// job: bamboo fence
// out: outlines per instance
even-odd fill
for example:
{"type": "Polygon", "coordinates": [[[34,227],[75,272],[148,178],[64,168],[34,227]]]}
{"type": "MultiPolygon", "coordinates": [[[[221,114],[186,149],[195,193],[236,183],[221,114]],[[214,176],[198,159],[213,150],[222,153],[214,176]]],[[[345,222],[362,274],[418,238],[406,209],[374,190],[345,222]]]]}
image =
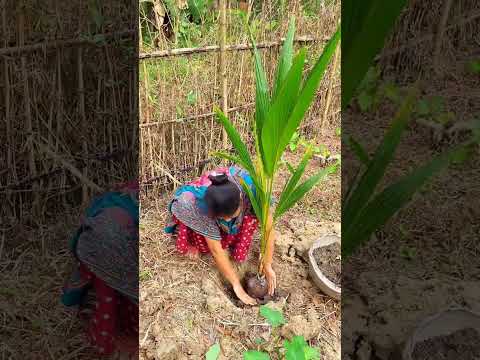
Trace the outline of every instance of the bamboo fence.
{"type": "MultiPolygon", "coordinates": [[[[224,32],[220,31],[219,44],[210,44],[193,48],[163,48],[140,52],[140,68],[142,75],[140,81],[140,164],[141,181],[147,191],[153,188],[161,190],[186,181],[199,174],[206,168],[221,163],[210,155],[213,151],[230,150],[229,145],[225,140],[222,128],[216,123],[212,109],[215,104],[226,111],[248,145],[252,147],[251,129],[254,112],[254,100],[255,86],[251,48],[247,38],[238,38],[236,43],[222,44],[224,32]],[[189,101],[193,96],[196,101],[189,101]]],[[[301,130],[307,138],[321,140],[321,129],[340,127],[340,87],[339,50],[336,63],[331,65],[321,85],[317,98],[301,130]]],[[[292,8],[292,13],[296,12],[297,24],[296,48],[307,46],[309,50],[308,69],[319,56],[326,42],[334,32],[339,21],[341,3],[335,2],[329,7],[322,7],[318,19],[304,19],[299,9],[292,8]]],[[[261,52],[268,77],[272,80],[280,48],[284,40],[288,20],[286,16],[277,33],[260,33],[258,47],[261,52]]],[[[263,5],[267,14],[270,7],[267,0],[263,5]]],[[[293,1],[291,5],[296,6],[299,2],[293,1]]]]}
{"type": "Polygon", "coordinates": [[[138,169],[138,120],[137,41],[132,19],[136,14],[135,6],[121,8],[112,2],[105,2],[102,9],[104,22],[100,29],[94,29],[87,3],[73,4],[47,0],[44,7],[36,7],[26,1],[0,0],[0,198],[2,202],[0,217],[2,226],[19,220],[28,223],[42,222],[49,215],[88,201],[91,195],[108,188],[114,183],[126,181],[136,176],[138,169]]]}
{"type": "Polygon", "coordinates": [[[446,0],[429,2],[420,0],[410,0],[408,5],[401,17],[397,22],[396,27],[383,52],[378,58],[380,66],[384,69],[387,74],[394,74],[398,80],[406,80],[413,74],[429,74],[433,69],[437,75],[445,74],[442,70],[447,63],[460,62],[472,55],[472,49],[478,57],[478,49],[480,41],[480,12],[477,0],[462,0],[456,1],[446,0]],[[473,44],[472,39],[477,39],[473,44]]]}

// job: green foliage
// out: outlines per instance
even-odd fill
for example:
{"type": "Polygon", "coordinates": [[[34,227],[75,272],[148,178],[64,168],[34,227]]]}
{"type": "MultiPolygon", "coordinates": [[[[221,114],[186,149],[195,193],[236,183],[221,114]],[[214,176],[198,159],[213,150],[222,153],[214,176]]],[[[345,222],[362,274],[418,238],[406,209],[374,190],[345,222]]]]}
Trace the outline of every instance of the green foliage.
{"type": "Polygon", "coordinates": [[[385,40],[392,29],[399,15],[407,3],[407,0],[392,0],[388,1],[380,0],[368,0],[364,1],[344,0],[342,3],[342,25],[345,36],[342,46],[342,109],[344,109],[349,105],[356,90],[372,63],[375,57],[383,47],[385,40]]]}
{"type": "MultiPolygon", "coordinates": [[[[229,120],[217,107],[215,110],[218,120],[224,127],[239,157],[219,155],[230,160],[235,160],[251,174],[257,193],[248,192],[252,204],[256,214],[260,221],[262,230],[261,243],[261,255],[264,256],[267,234],[267,222],[271,212],[270,208],[273,188],[276,173],[281,162],[282,155],[292,139],[314,98],[322,78],[340,40],[340,27],[326,45],[322,54],[305,80],[303,80],[303,73],[306,55],[306,49],[301,49],[294,57],[293,48],[293,41],[295,30],[295,22],[293,18],[289,25],[287,36],[282,48],[273,86],[271,92],[269,86],[260,55],[253,38],[253,33],[250,26],[250,35],[253,48],[256,84],[256,91],[254,135],[256,154],[255,158],[249,154],[246,146],[229,120]]],[[[317,174],[298,186],[291,189],[279,202],[275,213],[274,220],[288,210],[306,194],[317,183],[327,175],[328,171],[317,174]]],[[[296,169],[303,174],[303,169],[296,169]]]]}
{"type": "MultiPolygon", "coordinates": [[[[284,341],[282,350],[276,343],[279,338],[274,335],[273,340],[274,351],[279,352],[281,349],[285,360],[315,360],[319,359],[319,354],[317,349],[310,347],[303,337],[304,336],[294,336],[291,341],[287,340],[284,341]]],[[[267,320],[274,328],[281,325],[285,324],[282,312],[277,310],[271,309],[266,306],[262,306],[260,309],[260,314],[267,319],[267,320]]],[[[259,350],[264,343],[263,339],[258,338],[254,341],[260,348],[256,350],[249,350],[243,353],[243,360],[267,360],[271,357],[266,353],[259,350]]]]}
{"type": "Polygon", "coordinates": [[[468,63],[468,68],[471,73],[476,74],[480,74],[480,60],[473,60],[468,63]]]}
{"type": "Polygon", "coordinates": [[[270,360],[270,356],[267,353],[253,350],[249,350],[249,351],[244,352],[243,357],[244,360],[270,360]]]}
{"type": "Polygon", "coordinates": [[[372,233],[382,226],[408,202],[417,191],[421,189],[431,177],[463,157],[468,149],[471,142],[467,142],[468,146],[462,145],[435,158],[426,164],[412,171],[384,189],[381,193],[375,194],[378,185],[382,179],[388,166],[392,160],[401,138],[411,116],[417,96],[417,91],[415,87],[408,95],[372,158],[367,162],[364,158],[365,169],[361,175],[359,181],[352,184],[342,204],[342,224],[345,230],[342,236],[342,256],[348,256],[362,243],[370,237],[372,233]]]}
{"type": "Polygon", "coordinates": [[[265,305],[260,306],[260,315],[262,315],[271,326],[275,328],[284,324],[285,324],[285,320],[282,313],[280,311],[272,309],[265,305]]]}
{"type": "Polygon", "coordinates": [[[358,87],[356,99],[359,106],[362,112],[368,112],[376,109],[383,100],[387,99],[397,105],[401,104],[403,97],[400,89],[394,82],[381,82],[380,77],[381,73],[379,67],[371,67],[367,72],[364,78],[358,87]]]}
{"type": "Polygon", "coordinates": [[[257,345],[261,345],[265,343],[265,340],[262,338],[255,338],[255,340],[254,340],[257,345]]]}
{"type": "Polygon", "coordinates": [[[352,137],[351,136],[346,139],[347,143],[357,157],[364,165],[368,166],[370,159],[368,153],[360,143],[352,137]]]}
{"type": "Polygon", "coordinates": [[[152,274],[151,274],[150,270],[146,269],[147,270],[142,270],[139,275],[139,279],[140,281],[144,281],[148,280],[152,278],[152,274]]]}
{"type": "Polygon", "coordinates": [[[402,247],[401,251],[401,255],[404,259],[409,260],[413,260],[416,256],[417,253],[415,248],[404,246],[406,247],[402,247]]]}
{"type": "Polygon", "coordinates": [[[216,344],[212,345],[209,349],[205,356],[206,360],[217,360],[220,354],[221,348],[220,350],[220,346],[217,342],[216,344]]]}
{"type": "Polygon", "coordinates": [[[292,152],[296,150],[299,143],[302,139],[298,133],[299,132],[294,132],[294,133],[289,143],[289,148],[292,152]]]}
{"type": "Polygon", "coordinates": [[[207,5],[208,5],[206,0],[188,0],[188,10],[191,15],[195,23],[201,23],[206,14],[207,9],[207,5]]]}
{"type": "Polygon", "coordinates": [[[416,107],[415,114],[420,118],[428,119],[445,125],[453,121],[455,117],[454,113],[446,110],[444,101],[443,97],[439,96],[433,96],[429,98],[423,98],[419,100],[416,107]]]}
{"type": "Polygon", "coordinates": [[[358,93],[357,101],[360,108],[363,112],[369,111],[373,106],[378,104],[379,100],[378,87],[380,74],[380,70],[375,67],[371,67],[366,74],[359,86],[358,93]]]}
{"type": "Polygon", "coordinates": [[[191,90],[187,95],[187,103],[190,105],[195,105],[197,101],[197,93],[195,91],[191,90]]]}
{"type": "Polygon", "coordinates": [[[319,354],[317,349],[310,347],[302,336],[294,336],[291,341],[285,340],[284,345],[285,351],[286,349],[285,356],[285,360],[319,360],[320,358],[319,354]]]}
{"type": "Polygon", "coordinates": [[[99,0],[89,0],[89,5],[88,7],[91,19],[92,19],[95,25],[95,32],[100,32],[105,20],[101,12],[101,5],[99,4],[99,0]]]}

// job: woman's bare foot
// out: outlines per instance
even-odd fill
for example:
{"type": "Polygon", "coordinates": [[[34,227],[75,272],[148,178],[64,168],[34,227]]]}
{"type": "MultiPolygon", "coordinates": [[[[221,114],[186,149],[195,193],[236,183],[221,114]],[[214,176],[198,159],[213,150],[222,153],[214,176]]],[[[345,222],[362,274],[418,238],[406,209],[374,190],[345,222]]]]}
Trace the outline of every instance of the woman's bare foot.
{"type": "Polygon", "coordinates": [[[189,246],[188,253],[187,251],[187,255],[190,259],[194,260],[199,258],[199,251],[196,247],[192,246],[189,246]]]}

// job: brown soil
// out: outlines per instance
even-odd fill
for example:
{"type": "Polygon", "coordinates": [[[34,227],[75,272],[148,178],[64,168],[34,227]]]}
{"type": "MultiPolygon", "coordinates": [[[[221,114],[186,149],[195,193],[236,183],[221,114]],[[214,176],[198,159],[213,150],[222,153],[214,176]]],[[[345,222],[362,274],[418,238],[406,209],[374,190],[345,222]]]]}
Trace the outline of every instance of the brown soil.
{"type": "MultiPolygon", "coordinates": [[[[193,360],[205,358],[205,353],[211,345],[217,342],[222,346],[222,359],[241,359],[245,349],[259,349],[270,353],[273,360],[280,359],[274,349],[282,346],[284,339],[297,335],[303,335],[310,345],[319,348],[323,360],[336,360],[340,358],[340,303],[320,292],[308,277],[308,266],[300,252],[317,239],[319,233],[331,233],[334,228],[339,230],[340,199],[340,173],[336,173],[320,184],[277,224],[276,229],[279,235],[274,257],[273,267],[276,273],[278,287],[272,299],[266,297],[258,302],[282,311],[287,322],[281,329],[281,336],[272,336],[271,329],[265,325],[265,319],[259,315],[259,306],[242,306],[219,274],[211,257],[207,255],[195,260],[177,254],[172,237],[165,234],[163,230],[167,214],[166,207],[170,194],[162,194],[154,198],[142,199],[142,210],[140,230],[140,255],[142,280],[140,286],[140,360],[166,359],[193,360]],[[266,342],[260,346],[256,343],[259,338],[266,342]]],[[[236,265],[239,276],[243,277],[249,272],[257,273],[259,240],[256,234],[248,259],[244,264],[236,265]]],[[[318,161],[312,161],[306,172],[305,177],[313,175],[323,165],[318,161]]],[[[302,154],[288,154],[288,160],[293,164],[297,164],[302,154]]],[[[326,138],[338,141],[333,128],[326,133],[326,138]]],[[[287,178],[285,173],[281,173],[278,188],[282,188],[287,178]]]]}
{"type": "Polygon", "coordinates": [[[320,269],[324,274],[327,278],[340,287],[341,281],[341,260],[340,256],[341,252],[341,248],[339,243],[334,243],[327,246],[318,248],[314,250],[313,254],[316,262],[320,269]]]}
{"type": "Polygon", "coordinates": [[[449,335],[436,337],[429,339],[418,344],[415,347],[412,358],[415,360],[441,359],[454,360],[460,359],[465,360],[475,360],[480,358],[480,335],[477,330],[470,328],[466,329],[460,330],[449,335]]]}

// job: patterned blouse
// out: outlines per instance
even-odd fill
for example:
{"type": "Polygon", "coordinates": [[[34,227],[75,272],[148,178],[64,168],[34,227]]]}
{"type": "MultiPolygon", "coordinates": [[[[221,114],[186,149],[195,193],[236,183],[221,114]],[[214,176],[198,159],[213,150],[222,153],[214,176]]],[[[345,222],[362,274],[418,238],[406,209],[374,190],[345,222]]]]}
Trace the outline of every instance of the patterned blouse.
{"type": "MultiPolygon", "coordinates": [[[[247,184],[255,195],[255,188],[252,179],[246,170],[235,166],[214,169],[204,174],[200,178],[177,189],[172,200],[169,205],[169,212],[181,222],[194,231],[212,240],[221,240],[221,232],[228,234],[237,234],[242,224],[244,216],[253,213],[252,207],[247,193],[245,192],[240,183],[241,178],[247,184]],[[214,219],[208,216],[208,210],[204,198],[207,190],[211,183],[208,177],[217,174],[226,174],[230,180],[238,186],[242,197],[242,210],[237,217],[228,222],[221,219],[214,219]]],[[[164,229],[168,233],[174,233],[176,225],[172,218],[170,224],[164,229]]]]}

